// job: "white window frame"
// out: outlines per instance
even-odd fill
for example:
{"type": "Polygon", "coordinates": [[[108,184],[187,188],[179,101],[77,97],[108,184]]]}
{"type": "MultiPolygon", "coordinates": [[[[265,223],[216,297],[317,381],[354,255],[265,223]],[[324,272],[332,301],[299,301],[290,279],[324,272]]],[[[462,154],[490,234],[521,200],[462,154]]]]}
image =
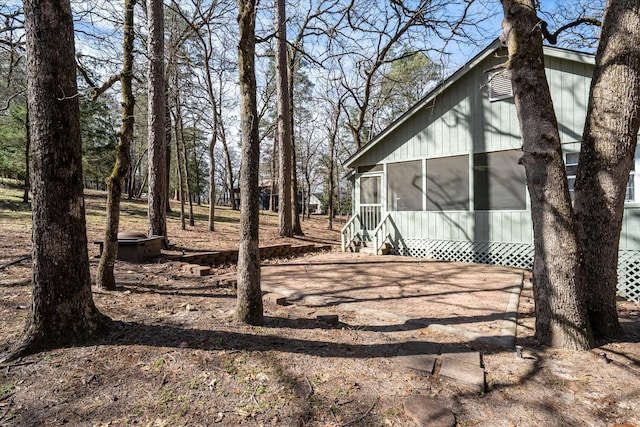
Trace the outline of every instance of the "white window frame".
{"type": "Polygon", "coordinates": [[[565,166],[565,172],[567,175],[567,179],[569,190],[570,198],[573,202],[574,198],[574,187],[576,176],[575,174],[568,174],[567,168],[571,167],[575,167],[577,173],[577,168],[579,160],[579,152],[568,152],[564,154],[565,166]],[[572,159],[575,157],[575,160],[572,159]]]}
{"type": "MultiPolygon", "coordinates": [[[[636,148],[632,169],[630,172],[630,177],[627,186],[625,198],[625,204],[636,203],[640,203],[640,196],[639,192],[640,188],[640,169],[640,146],[636,148]],[[633,197],[627,198],[629,191],[629,184],[632,183],[633,197]]],[[[568,167],[575,166],[577,170],[580,152],[564,152],[565,170],[566,173],[568,167]],[[572,159],[570,164],[570,157],[575,157],[575,160],[572,159]]],[[[572,183],[575,183],[576,175],[571,175],[567,174],[567,178],[569,185],[569,189],[571,200],[574,201],[574,191],[572,183]]]]}
{"type": "Polygon", "coordinates": [[[510,72],[504,69],[489,74],[487,86],[488,86],[488,98],[490,102],[513,98],[513,91],[510,72]]]}

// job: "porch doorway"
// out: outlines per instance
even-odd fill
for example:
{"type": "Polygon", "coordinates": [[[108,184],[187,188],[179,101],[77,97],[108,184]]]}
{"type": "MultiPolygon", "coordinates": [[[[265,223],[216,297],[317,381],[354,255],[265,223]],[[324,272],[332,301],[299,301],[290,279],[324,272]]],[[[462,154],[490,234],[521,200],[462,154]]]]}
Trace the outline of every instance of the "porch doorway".
{"type": "Polygon", "coordinates": [[[360,177],[360,186],[359,213],[363,231],[374,231],[381,219],[382,215],[382,175],[369,175],[360,177]]]}

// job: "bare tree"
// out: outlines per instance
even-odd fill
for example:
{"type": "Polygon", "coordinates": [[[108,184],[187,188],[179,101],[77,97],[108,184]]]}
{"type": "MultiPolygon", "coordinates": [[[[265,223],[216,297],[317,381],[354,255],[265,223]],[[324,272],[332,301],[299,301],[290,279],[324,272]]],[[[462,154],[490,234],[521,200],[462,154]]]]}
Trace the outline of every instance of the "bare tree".
{"type": "Polygon", "coordinates": [[[533,274],[536,309],[536,337],[545,344],[576,349],[587,349],[594,343],[588,319],[584,295],[585,290],[580,275],[580,248],[574,232],[575,222],[564,169],[557,122],[545,74],[542,49],[542,37],[539,30],[530,30],[537,28],[539,20],[532,0],[503,0],[505,17],[503,23],[504,37],[509,49],[507,68],[511,72],[516,108],[519,119],[524,153],[521,160],[525,168],[531,202],[535,252],[533,274]],[[531,58],[541,58],[533,62],[531,58]]]}
{"type": "Polygon", "coordinates": [[[345,31],[347,41],[341,47],[349,49],[350,56],[356,60],[347,67],[340,56],[337,64],[343,75],[342,85],[349,95],[352,106],[347,117],[347,125],[350,130],[355,145],[358,149],[371,138],[373,131],[369,113],[378,77],[382,67],[416,52],[410,51],[394,50],[404,39],[409,38],[416,31],[433,30],[440,25],[444,28],[460,24],[464,17],[443,16],[447,8],[443,1],[420,0],[410,6],[404,2],[391,1],[385,4],[350,2],[345,10],[345,24],[350,31],[345,31]]]}
{"type": "MultiPolygon", "coordinates": [[[[328,100],[329,116],[332,119],[326,127],[327,138],[329,143],[327,157],[327,177],[326,175],[327,190],[328,229],[332,230],[335,208],[336,172],[337,168],[336,161],[336,152],[339,142],[341,129],[340,124],[342,113],[345,108],[345,99],[347,95],[345,92],[336,94],[333,100],[328,100]]],[[[338,90],[336,87],[334,91],[338,90]]]]}
{"type": "Polygon", "coordinates": [[[116,160],[113,170],[106,180],[107,194],[106,211],[106,223],[103,250],[96,274],[96,285],[100,288],[106,290],[115,290],[116,286],[114,274],[114,267],[118,252],[118,234],[120,211],[120,201],[122,193],[122,182],[127,174],[131,164],[130,153],[131,141],[133,140],[134,108],[135,102],[132,87],[133,62],[134,22],[134,9],[136,0],[125,0],[124,9],[124,30],[123,53],[124,58],[122,70],[118,77],[121,83],[122,99],[122,122],[119,134],[119,141],[116,151],[116,160]]]}
{"type": "Polygon", "coordinates": [[[166,148],[165,136],[166,132],[165,121],[166,115],[164,77],[164,10],[162,0],[147,0],[148,22],[148,37],[147,41],[148,53],[148,153],[149,162],[148,221],[148,231],[149,235],[165,236],[165,246],[168,242],[167,237],[166,212],[167,197],[166,148]]]}
{"type": "Polygon", "coordinates": [[[236,317],[239,321],[254,325],[264,324],[262,298],[260,286],[259,223],[259,211],[257,202],[259,195],[258,184],[259,154],[258,116],[256,96],[255,61],[255,22],[256,17],[255,0],[238,0],[239,12],[238,16],[239,30],[238,54],[241,108],[240,107],[242,143],[242,163],[240,175],[240,232],[238,262],[238,281],[236,317]]]}
{"type": "Polygon", "coordinates": [[[292,163],[292,128],[287,60],[286,19],[285,0],[275,0],[275,19],[276,37],[275,48],[277,115],[277,133],[279,164],[278,173],[279,227],[279,235],[285,237],[292,237],[293,233],[292,226],[292,193],[291,189],[292,177],[291,167],[292,163]]]}
{"type": "MultiPolygon", "coordinates": [[[[210,198],[208,227],[210,231],[214,231],[215,203],[215,159],[214,154],[217,141],[220,133],[219,122],[221,115],[219,111],[218,96],[214,88],[212,63],[214,52],[214,35],[217,29],[213,22],[218,14],[227,14],[224,5],[217,2],[212,2],[207,5],[199,1],[193,1],[194,17],[189,17],[176,1],[172,2],[172,9],[182,17],[199,43],[203,56],[202,61],[207,98],[211,108],[211,136],[208,149],[210,170],[209,183],[210,198]]],[[[227,160],[229,156],[225,138],[223,142],[227,160]]],[[[232,173],[229,167],[230,175],[232,173]]]]}
{"type": "Polygon", "coordinates": [[[26,327],[19,345],[7,358],[11,359],[25,354],[95,338],[107,328],[109,319],[99,312],[92,299],[87,244],[85,214],[82,187],[82,161],[75,63],[75,49],[71,8],[68,0],[25,0],[24,4],[27,58],[27,87],[32,142],[31,177],[33,196],[32,204],[33,218],[33,287],[32,302],[26,327]]]}
{"type": "Polygon", "coordinates": [[[609,0],[606,7],[591,88],[586,121],[575,186],[575,209],[580,240],[583,250],[583,279],[587,288],[586,292],[591,325],[596,336],[616,336],[622,331],[618,319],[616,302],[618,254],[627,183],[635,152],[640,121],[640,12],[637,1],[625,0],[609,0]]]}

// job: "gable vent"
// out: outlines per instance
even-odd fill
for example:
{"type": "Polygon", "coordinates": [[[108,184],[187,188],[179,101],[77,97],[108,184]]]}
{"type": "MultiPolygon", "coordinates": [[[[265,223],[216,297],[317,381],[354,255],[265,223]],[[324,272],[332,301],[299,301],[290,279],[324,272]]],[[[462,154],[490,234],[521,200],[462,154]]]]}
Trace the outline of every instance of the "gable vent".
{"type": "Polygon", "coordinates": [[[513,97],[513,94],[511,82],[511,77],[509,71],[505,70],[500,71],[496,72],[489,75],[488,88],[489,101],[496,101],[513,97]]]}

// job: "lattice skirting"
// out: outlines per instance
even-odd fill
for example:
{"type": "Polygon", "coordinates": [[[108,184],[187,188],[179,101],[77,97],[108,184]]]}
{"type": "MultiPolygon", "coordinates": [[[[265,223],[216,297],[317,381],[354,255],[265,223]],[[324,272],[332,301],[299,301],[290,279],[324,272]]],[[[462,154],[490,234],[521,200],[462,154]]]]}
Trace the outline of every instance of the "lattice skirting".
{"type": "Polygon", "coordinates": [[[621,250],[619,253],[618,270],[618,294],[622,297],[640,304],[640,251],[621,250]]]}
{"type": "MultiPolygon", "coordinates": [[[[533,265],[534,252],[533,245],[522,243],[454,241],[422,239],[404,239],[394,243],[395,254],[400,255],[435,259],[443,261],[466,262],[507,266],[531,269],[533,265]]],[[[626,299],[640,303],[640,251],[628,251],[622,250],[619,255],[618,274],[618,294],[626,299]]]]}

